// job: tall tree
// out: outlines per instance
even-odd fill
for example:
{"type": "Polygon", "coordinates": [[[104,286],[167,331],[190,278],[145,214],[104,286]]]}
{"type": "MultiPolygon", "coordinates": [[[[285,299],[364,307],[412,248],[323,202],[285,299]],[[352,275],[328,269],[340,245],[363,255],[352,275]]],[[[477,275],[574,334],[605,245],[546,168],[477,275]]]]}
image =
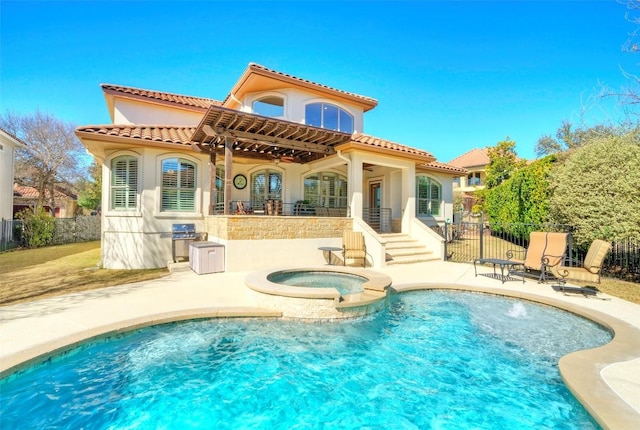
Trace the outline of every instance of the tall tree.
{"type": "Polygon", "coordinates": [[[102,165],[99,161],[94,160],[87,170],[91,178],[89,179],[82,178],[77,184],[79,191],[78,204],[79,206],[87,209],[94,210],[98,208],[101,202],[102,190],[102,165]]]}
{"type": "Polygon", "coordinates": [[[535,150],[538,157],[554,154],[559,154],[580,148],[597,139],[605,139],[619,136],[623,136],[635,132],[638,136],[638,126],[631,123],[625,123],[617,126],[600,124],[590,127],[576,127],[570,122],[564,121],[560,127],[556,131],[555,136],[547,135],[542,136],[538,141],[535,150]]]}
{"type": "Polygon", "coordinates": [[[82,176],[85,168],[86,155],[80,142],[74,134],[75,125],[64,122],[50,114],[37,111],[33,114],[21,115],[11,112],[7,112],[0,116],[0,125],[7,130],[27,143],[27,147],[16,151],[15,173],[16,180],[26,185],[32,186],[38,190],[39,194],[36,210],[41,209],[46,203],[50,208],[52,215],[55,208],[55,183],[72,183],[82,176]]]}
{"type": "Polygon", "coordinates": [[[488,190],[499,185],[506,180],[509,179],[512,175],[523,163],[519,161],[515,149],[516,142],[511,140],[507,135],[505,140],[497,143],[495,147],[488,148],[488,154],[490,162],[486,170],[486,174],[485,183],[488,190]]]}

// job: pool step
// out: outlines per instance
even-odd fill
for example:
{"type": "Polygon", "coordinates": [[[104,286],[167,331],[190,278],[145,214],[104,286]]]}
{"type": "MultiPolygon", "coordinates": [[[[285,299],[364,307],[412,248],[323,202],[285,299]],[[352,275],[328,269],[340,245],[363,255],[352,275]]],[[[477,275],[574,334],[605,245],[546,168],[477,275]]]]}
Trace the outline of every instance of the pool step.
{"type": "Polygon", "coordinates": [[[381,234],[380,236],[386,240],[386,265],[407,264],[440,260],[432,252],[418,241],[405,234],[392,233],[394,234],[381,234]]]}
{"type": "Polygon", "coordinates": [[[352,294],[348,294],[341,297],[339,302],[334,306],[337,308],[349,308],[363,306],[367,306],[385,299],[387,296],[387,291],[383,291],[365,290],[364,292],[352,294]]]}

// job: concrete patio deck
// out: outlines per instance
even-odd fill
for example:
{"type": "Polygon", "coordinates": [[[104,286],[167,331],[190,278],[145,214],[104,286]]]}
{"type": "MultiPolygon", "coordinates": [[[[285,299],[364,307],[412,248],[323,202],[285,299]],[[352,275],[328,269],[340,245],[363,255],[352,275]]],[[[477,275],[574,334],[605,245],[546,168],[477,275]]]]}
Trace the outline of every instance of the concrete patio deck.
{"type": "MultiPolygon", "coordinates": [[[[66,349],[88,338],[164,322],[207,317],[280,317],[280,312],[255,306],[245,284],[246,272],[237,272],[197,275],[184,263],[173,266],[171,275],[161,279],[72,294],[21,304],[0,307],[0,376],[5,376],[27,364],[39,361],[50,354],[66,349]]],[[[503,283],[485,276],[474,276],[473,265],[434,261],[386,268],[375,270],[391,277],[393,289],[400,292],[416,289],[443,288],[484,292],[522,298],[559,307],[592,319],[612,329],[615,334],[613,341],[600,348],[572,353],[562,358],[559,365],[562,376],[570,389],[604,428],[619,429],[637,429],[640,422],[640,305],[603,295],[607,301],[575,295],[566,296],[553,290],[549,285],[542,285],[532,281],[503,283]]],[[[491,273],[491,267],[480,267],[478,273],[491,273]]]]}

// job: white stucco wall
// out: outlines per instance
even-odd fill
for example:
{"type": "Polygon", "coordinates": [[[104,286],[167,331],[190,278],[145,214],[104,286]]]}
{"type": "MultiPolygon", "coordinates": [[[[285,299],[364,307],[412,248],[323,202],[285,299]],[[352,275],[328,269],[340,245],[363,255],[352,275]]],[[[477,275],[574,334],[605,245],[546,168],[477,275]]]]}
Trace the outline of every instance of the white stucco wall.
{"type": "Polygon", "coordinates": [[[150,103],[145,103],[116,97],[114,103],[114,124],[140,124],[155,125],[160,124],[190,126],[197,126],[203,116],[203,113],[176,108],[172,108],[162,105],[150,103]]]}
{"type": "Polygon", "coordinates": [[[23,147],[23,145],[11,136],[0,129],[0,219],[12,219],[13,207],[13,193],[14,171],[14,163],[15,149],[18,147],[23,147]]]}

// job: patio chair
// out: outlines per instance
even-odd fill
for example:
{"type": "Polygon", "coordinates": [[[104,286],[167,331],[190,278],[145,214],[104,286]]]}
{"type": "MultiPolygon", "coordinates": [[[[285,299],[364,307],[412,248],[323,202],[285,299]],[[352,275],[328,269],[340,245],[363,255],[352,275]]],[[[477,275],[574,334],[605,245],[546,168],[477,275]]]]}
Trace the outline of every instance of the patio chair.
{"type": "Polygon", "coordinates": [[[507,251],[507,256],[509,260],[517,262],[523,267],[519,270],[512,270],[510,274],[525,276],[537,277],[539,282],[546,282],[548,275],[554,267],[559,266],[565,258],[568,239],[568,233],[547,232],[531,232],[529,244],[524,259],[520,260],[513,258],[513,254],[518,251],[511,250],[507,251]]]}
{"type": "MultiPolygon", "coordinates": [[[[561,265],[552,268],[552,272],[558,281],[559,287],[563,292],[567,292],[566,281],[569,279],[578,281],[600,283],[600,273],[606,256],[612,247],[610,243],[603,240],[596,239],[591,244],[586,255],[582,267],[570,267],[561,265]]],[[[582,288],[570,288],[569,292],[571,292],[595,294],[595,290],[582,288]]]]}
{"type": "Polygon", "coordinates": [[[363,267],[366,267],[366,246],[363,233],[354,231],[345,230],[343,233],[343,265],[346,265],[347,259],[362,259],[363,263],[363,267]]]}
{"type": "Polygon", "coordinates": [[[237,206],[236,209],[235,214],[239,214],[243,215],[247,214],[247,212],[244,207],[244,205],[242,201],[238,201],[236,205],[237,206]]]}

